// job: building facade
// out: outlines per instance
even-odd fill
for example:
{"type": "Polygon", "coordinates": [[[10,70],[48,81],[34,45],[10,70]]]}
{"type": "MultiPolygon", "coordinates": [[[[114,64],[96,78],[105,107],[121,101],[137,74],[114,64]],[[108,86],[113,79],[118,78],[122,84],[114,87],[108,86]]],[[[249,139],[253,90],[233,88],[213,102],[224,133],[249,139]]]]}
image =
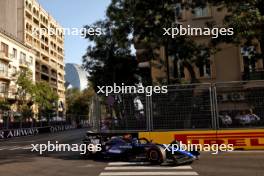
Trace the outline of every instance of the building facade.
{"type": "MultiPolygon", "coordinates": [[[[17,87],[16,82],[18,74],[17,73],[21,71],[26,69],[31,71],[32,73],[32,79],[34,83],[35,79],[35,63],[36,55],[35,51],[30,48],[13,36],[2,30],[0,30],[0,99],[8,101],[12,104],[11,109],[11,111],[16,112],[16,100],[20,97],[16,97],[17,95],[17,87]]],[[[1,117],[0,120],[1,122],[1,117]]]]}
{"type": "MultiPolygon", "coordinates": [[[[220,51],[208,58],[208,62],[203,65],[198,66],[194,64],[192,65],[195,73],[195,75],[199,82],[223,82],[236,81],[259,80],[264,79],[263,59],[252,61],[250,53],[260,51],[259,43],[257,41],[250,47],[244,47],[243,45],[237,46],[233,44],[222,43],[218,47],[220,51]]],[[[168,80],[167,71],[169,71],[170,84],[182,82],[187,83],[191,81],[191,77],[190,73],[186,67],[184,67],[180,60],[178,60],[169,56],[168,69],[165,58],[165,51],[162,46],[158,52],[162,61],[153,61],[146,65],[151,67],[151,75],[153,84],[168,80]]],[[[186,28],[189,26],[193,28],[207,28],[206,23],[214,21],[217,27],[223,26],[223,20],[227,13],[225,10],[221,11],[217,10],[217,7],[208,5],[206,8],[197,8],[192,11],[181,9],[180,4],[177,7],[177,22],[186,28]]],[[[196,43],[208,45],[210,43],[212,36],[201,36],[190,36],[196,43]]],[[[138,62],[146,62],[141,60],[138,62]]]]}
{"type": "Polygon", "coordinates": [[[65,85],[64,77],[65,73],[64,68],[64,36],[63,31],[57,30],[53,33],[49,33],[48,31],[58,29],[62,29],[62,27],[56,22],[54,18],[45,11],[36,0],[0,0],[0,27],[7,31],[16,37],[28,46],[33,48],[36,52],[35,69],[35,81],[45,81],[49,83],[53,90],[57,92],[59,96],[59,107],[58,111],[61,113],[65,112],[64,106],[65,100],[65,85]]]}
{"type": "Polygon", "coordinates": [[[65,77],[66,85],[68,88],[76,88],[82,91],[88,87],[88,81],[87,76],[88,78],[88,73],[79,65],[77,64],[67,63],[65,69],[66,73],[65,77]]]}

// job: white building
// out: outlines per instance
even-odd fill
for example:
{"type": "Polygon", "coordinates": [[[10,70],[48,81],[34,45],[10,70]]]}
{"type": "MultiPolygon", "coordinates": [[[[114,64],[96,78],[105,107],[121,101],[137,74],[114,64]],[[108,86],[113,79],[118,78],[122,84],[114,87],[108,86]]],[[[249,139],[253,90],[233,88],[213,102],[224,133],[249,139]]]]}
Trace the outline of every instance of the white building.
{"type": "Polygon", "coordinates": [[[36,60],[35,52],[29,47],[25,45],[16,38],[13,36],[4,31],[5,30],[0,29],[0,99],[8,100],[10,102],[15,103],[16,98],[20,98],[16,96],[17,88],[16,81],[18,74],[17,74],[20,70],[25,69],[29,69],[32,73],[32,79],[34,83],[35,81],[35,58],[36,60]]]}
{"type": "Polygon", "coordinates": [[[77,88],[82,91],[88,87],[88,78],[87,80],[88,74],[80,65],[71,63],[67,63],[65,68],[66,76],[65,74],[66,86],[69,88],[77,88]]]}

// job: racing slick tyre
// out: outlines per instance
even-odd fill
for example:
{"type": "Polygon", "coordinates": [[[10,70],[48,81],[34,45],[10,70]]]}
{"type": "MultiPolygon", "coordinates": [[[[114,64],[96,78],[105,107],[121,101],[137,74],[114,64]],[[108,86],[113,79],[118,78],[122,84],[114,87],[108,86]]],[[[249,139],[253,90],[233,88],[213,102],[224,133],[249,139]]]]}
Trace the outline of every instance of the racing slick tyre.
{"type": "Polygon", "coordinates": [[[152,163],[150,164],[161,164],[163,162],[162,159],[160,152],[158,149],[149,149],[147,153],[147,157],[149,161],[150,162],[152,163]]]}

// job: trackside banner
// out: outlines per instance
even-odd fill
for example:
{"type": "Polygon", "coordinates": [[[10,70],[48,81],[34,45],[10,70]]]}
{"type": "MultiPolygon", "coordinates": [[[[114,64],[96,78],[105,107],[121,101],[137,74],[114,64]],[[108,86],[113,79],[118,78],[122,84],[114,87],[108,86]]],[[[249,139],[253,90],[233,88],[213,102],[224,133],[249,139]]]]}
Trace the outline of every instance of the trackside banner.
{"type": "Polygon", "coordinates": [[[169,144],[174,140],[182,141],[182,143],[187,144],[187,143],[196,144],[211,144],[209,145],[218,144],[233,144],[235,150],[236,149],[243,149],[248,150],[252,149],[257,150],[264,150],[264,129],[258,129],[254,130],[222,130],[218,131],[214,130],[204,131],[181,131],[159,132],[140,132],[139,135],[140,138],[146,138],[155,142],[163,144],[169,144]]]}
{"type": "Polygon", "coordinates": [[[57,125],[59,126],[54,126],[42,127],[32,128],[16,129],[4,130],[0,130],[0,139],[6,139],[16,137],[26,136],[35,135],[43,133],[51,133],[68,130],[76,128],[75,126],[71,125],[57,125]]]}

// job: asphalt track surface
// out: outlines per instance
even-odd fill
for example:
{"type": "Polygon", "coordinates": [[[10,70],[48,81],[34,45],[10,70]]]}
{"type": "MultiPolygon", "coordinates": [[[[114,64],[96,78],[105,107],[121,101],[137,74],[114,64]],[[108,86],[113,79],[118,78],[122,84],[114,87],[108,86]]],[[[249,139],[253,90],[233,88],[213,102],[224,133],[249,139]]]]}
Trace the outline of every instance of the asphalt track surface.
{"type": "Polygon", "coordinates": [[[202,153],[201,158],[190,165],[178,166],[152,166],[147,163],[121,162],[105,160],[101,161],[88,160],[80,156],[79,152],[51,152],[41,155],[36,152],[31,152],[31,144],[37,144],[59,141],[59,143],[70,144],[80,144],[85,134],[86,129],[79,129],[50,134],[43,134],[41,135],[16,138],[4,141],[0,141],[0,176],[156,176],[161,175],[165,176],[188,175],[213,176],[264,176],[264,151],[247,151],[224,153],[213,155],[209,153],[202,153]]]}

